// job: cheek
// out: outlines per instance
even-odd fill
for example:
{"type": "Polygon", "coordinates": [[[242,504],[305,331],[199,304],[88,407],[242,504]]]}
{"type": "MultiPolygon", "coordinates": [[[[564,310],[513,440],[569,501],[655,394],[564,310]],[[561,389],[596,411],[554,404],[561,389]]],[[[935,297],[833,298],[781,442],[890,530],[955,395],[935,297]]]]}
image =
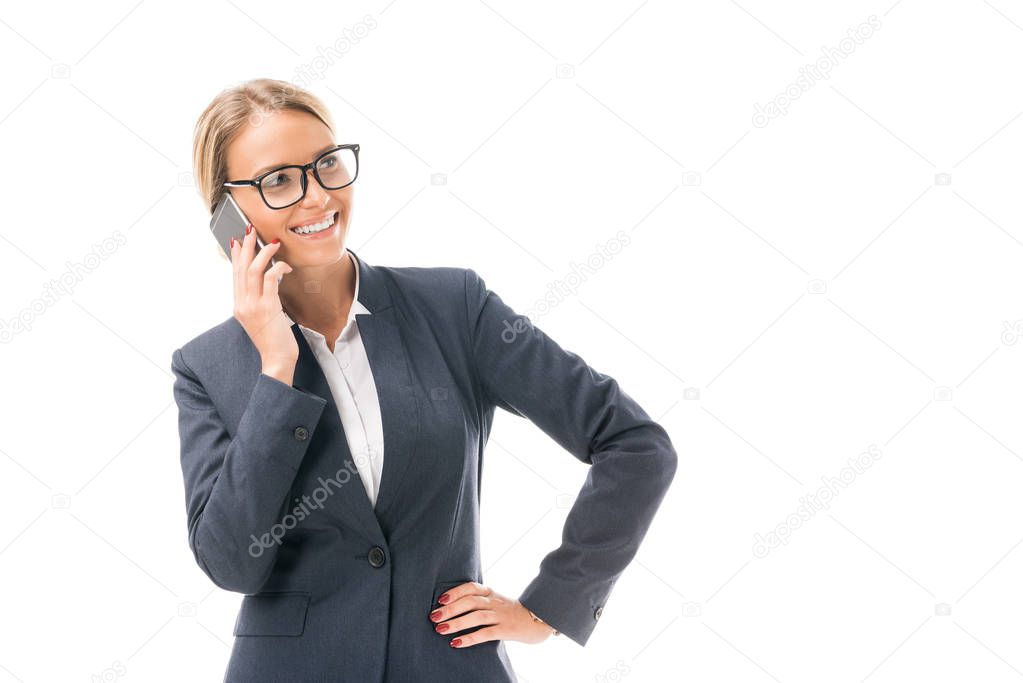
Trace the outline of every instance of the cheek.
{"type": "Polygon", "coordinates": [[[261,239],[266,243],[281,235],[286,230],[287,223],[282,221],[282,217],[276,214],[281,213],[272,211],[264,206],[262,209],[256,209],[256,215],[250,217],[250,219],[255,226],[261,239]]]}
{"type": "Polygon", "coordinates": [[[335,199],[344,206],[351,206],[354,195],[354,186],[351,185],[347,187],[333,192],[335,199]]]}
{"type": "Polygon", "coordinates": [[[265,204],[258,195],[258,191],[254,191],[252,197],[245,197],[244,200],[239,200],[236,196],[236,201],[244,214],[254,225],[263,230],[267,229],[277,223],[279,219],[265,204]]]}

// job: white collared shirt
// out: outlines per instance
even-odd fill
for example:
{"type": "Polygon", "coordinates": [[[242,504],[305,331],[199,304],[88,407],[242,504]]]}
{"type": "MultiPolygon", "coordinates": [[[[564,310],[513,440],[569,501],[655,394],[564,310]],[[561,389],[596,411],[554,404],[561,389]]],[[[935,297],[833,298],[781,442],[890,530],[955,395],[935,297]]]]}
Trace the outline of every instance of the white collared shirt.
{"type": "MultiPolygon", "coordinates": [[[[375,506],[381,479],[384,448],[381,412],[375,383],[365,348],[362,341],[355,315],[372,313],[358,300],[360,279],[358,262],[352,251],[346,250],[356,268],[356,280],[354,298],[346,323],[335,342],[332,354],[322,333],[298,324],[323,371],[338,410],[353,460],[371,503],[375,506]]],[[[295,323],[285,312],[289,324],[295,323]]]]}

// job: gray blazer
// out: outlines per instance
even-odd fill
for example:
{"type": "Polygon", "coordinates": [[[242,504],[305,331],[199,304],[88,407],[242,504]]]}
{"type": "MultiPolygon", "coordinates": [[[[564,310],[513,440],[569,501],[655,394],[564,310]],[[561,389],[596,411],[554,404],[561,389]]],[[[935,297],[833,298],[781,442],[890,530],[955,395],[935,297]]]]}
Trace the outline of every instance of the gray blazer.
{"type": "Polygon", "coordinates": [[[585,646],[616,582],[636,552],[676,472],[677,456],[667,433],[609,376],[599,373],[506,305],[471,268],[372,266],[356,254],[360,270],[360,300],[372,313],[356,317],[378,389],[384,433],[384,465],[378,501],[374,509],[362,485],[325,377],[297,324],[292,326],[300,351],[292,386],[262,373],[259,352],[233,316],[174,350],[172,358],[190,546],[200,568],[219,588],[245,594],[234,627],[235,638],[224,681],[357,681],[361,683],[392,681],[516,681],[502,640],[451,649],[452,638],[482,627],[439,635],[428,617],[442,592],[465,581],[482,582],[479,523],[480,473],[496,407],[528,419],[590,469],[565,523],[562,545],[547,555],[518,600],[566,637],[585,646]]]}

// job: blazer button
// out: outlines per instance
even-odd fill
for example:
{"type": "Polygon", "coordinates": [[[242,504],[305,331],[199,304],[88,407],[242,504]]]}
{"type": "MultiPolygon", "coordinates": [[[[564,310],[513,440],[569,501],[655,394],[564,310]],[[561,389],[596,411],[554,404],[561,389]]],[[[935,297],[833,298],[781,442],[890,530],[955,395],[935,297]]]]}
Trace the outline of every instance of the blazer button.
{"type": "Polygon", "coordinates": [[[594,614],[594,619],[598,621],[602,614],[602,606],[598,606],[595,611],[594,614]]]}
{"type": "Polygon", "coordinates": [[[370,549],[368,556],[369,563],[375,568],[379,568],[385,564],[385,553],[379,546],[375,546],[370,549]]]}
{"type": "Polygon", "coordinates": [[[308,437],[308,430],[303,426],[298,426],[294,431],[294,435],[295,439],[299,441],[305,441],[308,437]]]}

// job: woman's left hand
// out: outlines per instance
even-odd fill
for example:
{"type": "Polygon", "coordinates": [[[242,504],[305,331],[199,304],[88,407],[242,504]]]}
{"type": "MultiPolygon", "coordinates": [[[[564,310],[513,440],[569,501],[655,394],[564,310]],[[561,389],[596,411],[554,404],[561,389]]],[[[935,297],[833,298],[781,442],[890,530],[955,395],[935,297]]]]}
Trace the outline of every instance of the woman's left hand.
{"type": "Polygon", "coordinates": [[[430,619],[436,624],[435,629],[440,634],[457,632],[472,627],[484,625],[481,629],[454,639],[450,642],[453,647],[466,647],[493,640],[513,640],[531,644],[544,641],[555,632],[553,627],[533,619],[528,609],[516,599],[506,597],[486,586],[475,582],[467,582],[452,588],[438,599],[442,606],[430,614],[430,619]]]}

